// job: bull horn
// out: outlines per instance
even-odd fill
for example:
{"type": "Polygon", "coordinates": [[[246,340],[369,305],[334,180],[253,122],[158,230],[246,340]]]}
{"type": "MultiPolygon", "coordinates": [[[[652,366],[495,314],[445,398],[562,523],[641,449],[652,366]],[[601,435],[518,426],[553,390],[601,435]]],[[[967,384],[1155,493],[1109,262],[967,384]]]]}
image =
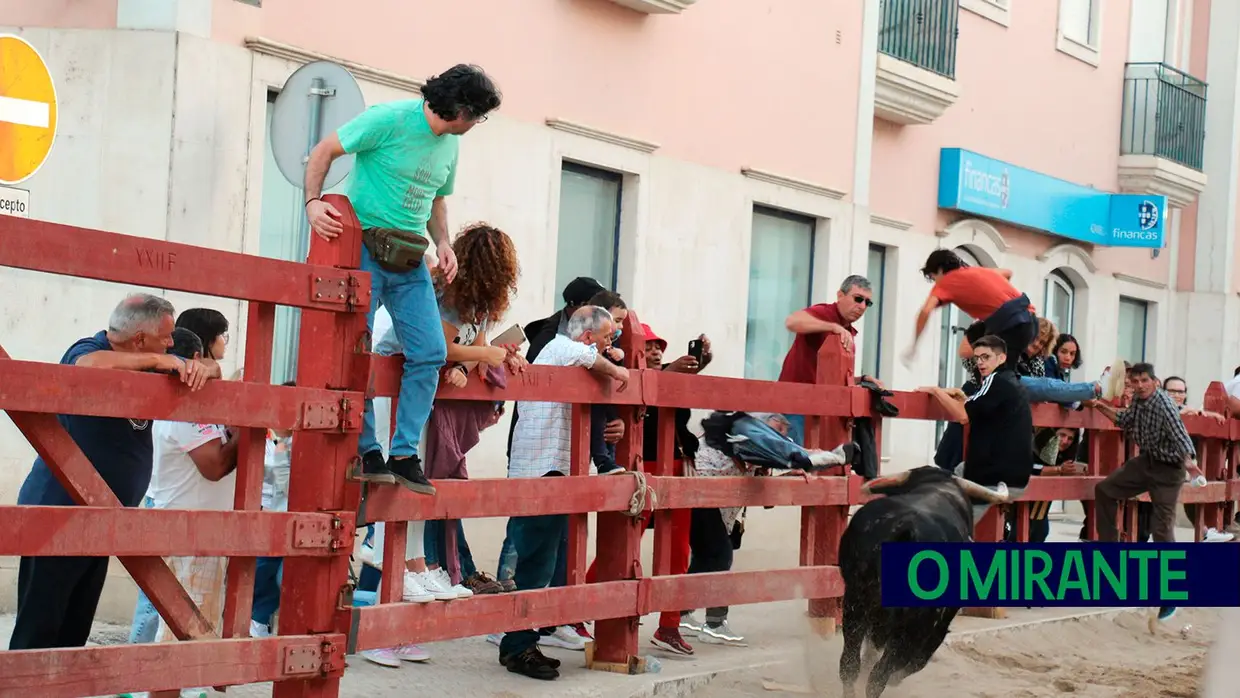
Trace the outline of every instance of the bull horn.
{"type": "Polygon", "coordinates": [[[972,498],[989,502],[993,504],[1000,504],[1010,502],[1010,496],[1005,485],[998,491],[987,488],[976,483],[959,476],[954,476],[958,484],[967,495],[972,498]]]}
{"type": "Polygon", "coordinates": [[[911,471],[905,471],[900,473],[890,476],[876,478],[863,484],[861,489],[863,493],[870,494],[868,493],[880,492],[884,489],[902,486],[909,478],[911,471]]]}

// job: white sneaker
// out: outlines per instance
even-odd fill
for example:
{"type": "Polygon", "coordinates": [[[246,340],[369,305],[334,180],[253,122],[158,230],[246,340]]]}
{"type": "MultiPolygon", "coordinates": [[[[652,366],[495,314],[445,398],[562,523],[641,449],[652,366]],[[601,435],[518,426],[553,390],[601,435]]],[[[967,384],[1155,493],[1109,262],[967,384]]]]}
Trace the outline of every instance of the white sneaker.
{"type": "Polygon", "coordinates": [[[1234,539],[1234,534],[1226,532],[1221,532],[1216,529],[1211,527],[1205,533],[1204,542],[1227,542],[1234,539]]]}
{"type": "Polygon", "coordinates": [[[475,592],[460,584],[453,585],[451,582],[451,577],[443,567],[428,572],[435,575],[440,585],[456,594],[456,599],[465,599],[473,596],[475,592]]]}
{"type": "Polygon", "coordinates": [[[363,658],[373,663],[390,668],[399,668],[401,665],[401,661],[396,655],[394,650],[390,648],[383,649],[365,650],[360,653],[363,658]]]}
{"type": "Polygon", "coordinates": [[[809,451],[809,460],[813,466],[820,467],[838,465],[845,463],[845,459],[842,454],[832,451],[809,451]]]}
{"type": "Polygon", "coordinates": [[[423,585],[418,575],[407,570],[404,577],[404,585],[402,599],[407,602],[420,603],[428,603],[437,599],[437,597],[423,585]]]}
{"type": "Polygon", "coordinates": [[[551,635],[540,635],[538,643],[539,645],[559,648],[576,651],[585,651],[586,640],[579,635],[574,628],[567,626],[558,626],[551,635]]]}
{"type": "Polygon", "coordinates": [[[743,647],[747,646],[744,637],[731,631],[726,620],[717,627],[713,627],[708,624],[704,624],[698,636],[699,641],[708,644],[718,644],[743,647]]]}
{"type": "Polygon", "coordinates": [[[681,616],[679,626],[682,636],[689,637],[698,637],[703,625],[692,612],[681,616]]]}
{"type": "Polygon", "coordinates": [[[1117,358],[1103,373],[1100,377],[1099,382],[1102,388],[1101,400],[1108,401],[1121,397],[1124,393],[1127,377],[1122,358],[1117,358]]]}
{"type": "Polygon", "coordinates": [[[448,587],[441,584],[437,576],[433,572],[429,571],[418,573],[412,573],[416,578],[418,582],[429,594],[433,595],[434,600],[441,601],[448,601],[457,599],[457,593],[448,587]]]}
{"type": "Polygon", "coordinates": [[[250,638],[263,638],[272,636],[271,628],[268,625],[259,623],[256,621],[252,620],[250,626],[250,638]]]}
{"type": "Polygon", "coordinates": [[[407,644],[396,647],[393,654],[399,659],[403,661],[416,662],[424,662],[430,660],[430,653],[418,646],[413,644],[407,644]]]}

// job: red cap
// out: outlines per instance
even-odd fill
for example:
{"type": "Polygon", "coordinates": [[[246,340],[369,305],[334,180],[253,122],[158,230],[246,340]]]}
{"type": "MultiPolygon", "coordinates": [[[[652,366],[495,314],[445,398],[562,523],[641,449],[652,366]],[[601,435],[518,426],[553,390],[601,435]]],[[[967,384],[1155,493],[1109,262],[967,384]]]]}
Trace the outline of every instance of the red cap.
{"type": "Polygon", "coordinates": [[[642,327],[646,342],[655,342],[659,344],[661,351],[665,351],[668,345],[667,341],[658,336],[650,327],[648,324],[643,323],[642,327]]]}

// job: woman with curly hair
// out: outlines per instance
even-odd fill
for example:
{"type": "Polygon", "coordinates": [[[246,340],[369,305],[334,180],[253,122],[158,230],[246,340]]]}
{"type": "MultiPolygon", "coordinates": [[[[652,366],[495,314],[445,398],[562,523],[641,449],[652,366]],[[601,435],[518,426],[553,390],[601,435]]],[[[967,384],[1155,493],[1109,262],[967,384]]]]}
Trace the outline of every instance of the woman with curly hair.
{"type": "MultiPolygon", "coordinates": [[[[487,340],[505,315],[517,287],[520,269],[514,244],[507,234],[483,222],[466,227],[452,243],[458,265],[457,277],[449,284],[437,268],[434,276],[447,353],[442,382],[455,387],[465,387],[471,375],[494,384],[503,384],[503,365],[515,374],[527,365],[516,346],[490,346],[487,340]]],[[[478,442],[480,431],[495,424],[503,413],[503,402],[437,400],[428,423],[426,446],[427,477],[434,479],[468,479],[464,455],[478,442]]],[[[420,580],[429,592],[450,591],[489,594],[504,590],[497,581],[476,568],[459,519],[455,525],[460,584],[455,584],[449,570],[444,521],[427,521],[423,532],[428,579],[420,580]]]]}

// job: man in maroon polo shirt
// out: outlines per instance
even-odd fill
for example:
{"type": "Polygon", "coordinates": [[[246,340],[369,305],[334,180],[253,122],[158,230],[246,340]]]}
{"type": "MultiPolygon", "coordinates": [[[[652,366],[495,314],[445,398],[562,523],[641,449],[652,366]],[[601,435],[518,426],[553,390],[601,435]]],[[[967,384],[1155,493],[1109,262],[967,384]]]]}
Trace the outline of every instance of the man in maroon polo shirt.
{"type": "MultiPolygon", "coordinates": [[[[779,378],[781,382],[816,383],[817,354],[828,335],[833,334],[840,335],[845,350],[852,350],[857,329],[853,326],[873,304],[871,284],[866,277],[859,275],[849,275],[839,287],[836,303],[820,303],[792,313],[785,321],[785,327],[796,335],[785,358],[779,378]]],[[[797,415],[788,415],[791,427],[789,435],[799,444],[804,444],[804,417],[797,415]]]]}

